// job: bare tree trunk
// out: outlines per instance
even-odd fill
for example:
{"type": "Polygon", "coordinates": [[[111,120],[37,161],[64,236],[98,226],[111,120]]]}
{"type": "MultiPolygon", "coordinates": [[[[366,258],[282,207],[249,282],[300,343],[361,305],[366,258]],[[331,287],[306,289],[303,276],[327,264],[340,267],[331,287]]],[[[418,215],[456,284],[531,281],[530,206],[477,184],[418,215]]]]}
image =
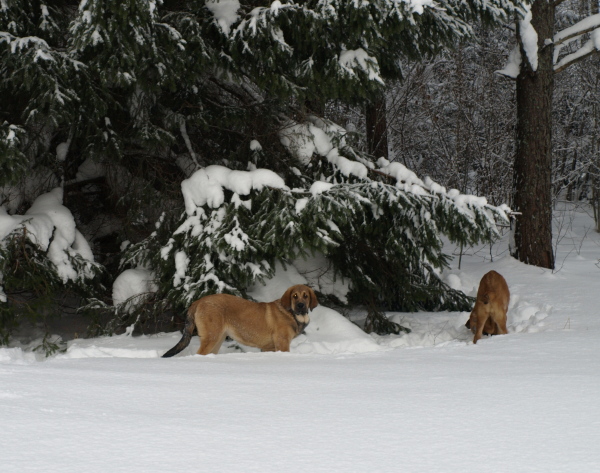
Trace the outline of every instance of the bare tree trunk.
{"type": "Polygon", "coordinates": [[[532,6],[532,25],[538,35],[538,70],[533,70],[522,45],[522,39],[518,31],[518,38],[521,45],[522,65],[517,81],[517,146],[514,169],[514,209],[522,214],[517,219],[515,231],[515,247],[512,255],[525,263],[547,268],[554,268],[554,258],[552,244],[552,209],[551,186],[552,154],[552,105],[553,79],[553,48],[550,42],[546,44],[545,40],[553,38],[554,12],[554,4],[545,0],[536,0],[532,6]]]}
{"type": "Polygon", "coordinates": [[[385,94],[383,94],[375,101],[367,105],[366,112],[366,118],[367,140],[368,152],[377,158],[383,157],[388,159],[388,137],[386,111],[386,103],[385,94]]]}

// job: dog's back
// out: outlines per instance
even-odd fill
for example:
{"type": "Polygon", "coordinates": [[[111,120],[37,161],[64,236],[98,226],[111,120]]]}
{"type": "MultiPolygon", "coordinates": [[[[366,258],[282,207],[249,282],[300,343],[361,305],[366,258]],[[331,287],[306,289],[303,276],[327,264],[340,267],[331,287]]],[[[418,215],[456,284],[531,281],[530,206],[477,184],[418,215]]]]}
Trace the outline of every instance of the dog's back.
{"type": "Polygon", "coordinates": [[[484,332],[493,335],[507,333],[506,323],[510,294],[507,283],[503,276],[497,272],[492,270],[484,275],[480,283],[477,295],[477,299],[469,320],[469,324],[474,336],[473,343],[477,343],[484,332]]]}

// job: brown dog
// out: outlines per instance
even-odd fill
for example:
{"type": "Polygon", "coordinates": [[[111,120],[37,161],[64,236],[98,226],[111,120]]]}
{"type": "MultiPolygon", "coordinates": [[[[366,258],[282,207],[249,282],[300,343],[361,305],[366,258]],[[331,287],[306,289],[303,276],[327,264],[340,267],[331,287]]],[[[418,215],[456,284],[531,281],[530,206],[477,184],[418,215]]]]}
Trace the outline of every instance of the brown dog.
{"type": "Polygon", "coordinates": [[[280,299],[269,303],[257,303],[227,294],[217,294],[204,297],[196,301],[190,306],[182,337],[178,344],[162,356],[169,357],[176,355],[189,345],[195,328],[197,329],[201,344],[198,354],[204,355],[218,352],[226,335],[245,345],[259,348],[263,351],[289,351],[291,340],[301,333],[309,322],[308,311],[314,309],[318,304],[317,297],[312,289],[304,285],[296,285],[289,288],[280,299]]]}
{"type": "Polygon", "coordinates": [[[483,334],[489,335],[506,334],[507,330],[506,324],[507,320],[507,313],[510,295],[506,281],[503,276],[495,271],[490,271],[483,276],[480,283],[477,294],[476,303],[465,326],[470,329],[474,335],[473,343],[476,344],[483,334]]]}

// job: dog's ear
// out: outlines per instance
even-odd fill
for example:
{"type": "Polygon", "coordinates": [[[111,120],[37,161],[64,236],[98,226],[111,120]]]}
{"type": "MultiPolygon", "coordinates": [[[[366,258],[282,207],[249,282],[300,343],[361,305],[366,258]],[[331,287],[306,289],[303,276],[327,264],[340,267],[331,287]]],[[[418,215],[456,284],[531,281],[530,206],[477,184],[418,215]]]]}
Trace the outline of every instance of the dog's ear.
{"type": "Polygon", "coordinates": [[[292,302],[291,304],[292,293],[294,286],[288,288],[281,298],[280,300],[281,304],[286,310],[291,311],[292,302]]]}
{"type": "Polygon", "coordinates": [[[311,311],[318,306],[319,303],[316,295],[314,291],[310,288],[308,288],[309,293],[310,297],[310,303],[309,307],[311,311]]]}

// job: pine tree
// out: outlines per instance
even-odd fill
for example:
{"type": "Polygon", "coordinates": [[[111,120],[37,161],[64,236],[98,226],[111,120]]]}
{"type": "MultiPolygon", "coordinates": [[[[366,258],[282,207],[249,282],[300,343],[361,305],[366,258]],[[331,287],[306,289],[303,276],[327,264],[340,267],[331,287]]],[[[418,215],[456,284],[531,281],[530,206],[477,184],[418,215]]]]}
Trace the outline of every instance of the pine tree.
{"type": "Polygon", "coordinates": [[[0,176],[0,186],[15,181],[28,168],[47,165],[64,184],[64,195],[76,218],[85,224],[91,209],[111,213],[124,222],[111,246],[133,239],[123,265],[148,264],[160,280],[160,295],[177,308],[200,294],[218,291],[242,293],[250,282],[272,273],[275,261],[287,261],[316,249],[328,255],[342,274],[356,279],[355,287],[375,288],[379,281],[384,287],[376,299],[389,307],[442,307],[462,299],[441,284],[436,273],[448,260],[440,253],[439,232],[459,241],[487,238],[493,223],[484,211],[452,206],[452,199],[416,182],[429,196],[401,194],[369,158],[348,144],[350,137],[330,125],[319,128],[310,113],[330,100],[359,104],[382,92],[386,78],[401,76],[400,57],[419,58],[473,34],[471,23],[478,18],[491,22],[506,19],[518,6],[509,0],[459,2],[451,1],[428,4],[379,0],[373,2],[315,1],[262,3],[233,0],[206,1],[84,0],[78,6],[66,0],[42,4],[29,0],[3,0],[0,9],[0,97],[11,97],[0,108],[0,168],[9,171],[0,176]],[[192,172],[214,164],[245,173],[249,163],[278,174],[287,187],[253,189],[251,193],[225,193],[224,203],[185,215],[176,223],[182,228],[193,216],[199,224],[176,233],[169,223],[177,220],[178,184],[192,172]],[[407,264],[401,292],[369,265],[372,260],[382,265],[407,264]],[[92,159],[105,171],[92,183],[78,181],[78,170],[92,159]],[[330,156],[318,149],[324,142],[313,135],[328,136],[340,156],[330,156]],[[282,129],[299,131],[305,143],[313,142],[313,153],[297,140],[282,135],[282,129]],[[328,192],[312,194],[310,186],[321,181],[335,185],[328,192]],[[160,211],[166,212],[159,229],[144,239],[160,211]],[[356,248],[350,260],[340,254],[341,243],[356,248]],[[251,196],[252,205],[236,199],[235,195],[251,196]],[[260,140],[261,149],[250,144],[260,140]],[[384,236],[389,247],[380,246],[384,236]]]}
{"type": "MultiPolygon", "coordinates": [[[[331,262],[336,273],[351,282],[350,302],[386,309],[403,310],[468,310],[472,302],[465,295],[448,287],[440,278],[439,272],[448,266],[449,256],[442,252],[442,234],[455,243],[469,245],[497,237],[496,220],[507,222],[504,209],[488,205],[485,199],[448,191],[431,180],[423,181],[400,164],[381,159],[375,165],[346,143],[344,130],[313,116],[311,124],[291,124],[280,133],[289,151],[310,159],[303,171],[290,174],[287,185],[277,174],[265,169],[233,170],[220,166],[210,166],[197,172],[182,184],[185,210],[177,221],[161,220],[150,237],[127,249],[122,266],[149,268],[156,276],[158,284],[157,295],[161,315],[167,307],[181,313],[195,300],[207,294],[222,292],[245,296],[246,287],[273,275],[277,261],[287,264],[306,255],[321,253],[331,262]]],[[[134,312],[129,318],[123,317],[123,326],[140,320],[140,312],[134,312]]],[[[254,151],[260,153],[260,145],[253,143],[254,151]]],[[[158,315],[145,313],[144,318],[158,315]]]]}

